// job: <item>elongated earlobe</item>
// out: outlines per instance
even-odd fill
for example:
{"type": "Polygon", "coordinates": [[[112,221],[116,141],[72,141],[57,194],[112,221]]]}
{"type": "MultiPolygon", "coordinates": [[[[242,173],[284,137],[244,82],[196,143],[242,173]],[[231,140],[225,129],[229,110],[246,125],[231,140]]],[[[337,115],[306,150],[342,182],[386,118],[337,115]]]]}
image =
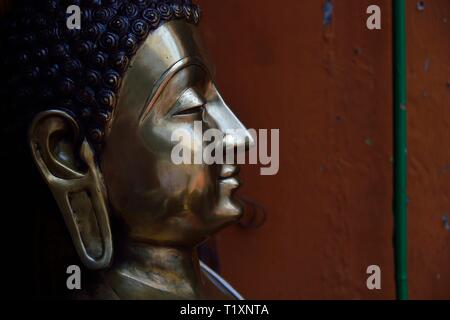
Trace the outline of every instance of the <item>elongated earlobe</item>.
{"type": "Polygon", "coordinates": [[[112,244],[112,236],[110,228],[109,217],[106,201],[107,197],[101,173],[95,161],[94,152],[87,140],[80,136],[78,124],[69,113],[58,110],[52,110],[38,114],[31,125],[29,133],[29,141],[34,160],[41,174],[50,188],[62,214],[75,246],[77,252],[84,265],[91,269],[100,269],[110,266],[113,251],[112,244]]]}

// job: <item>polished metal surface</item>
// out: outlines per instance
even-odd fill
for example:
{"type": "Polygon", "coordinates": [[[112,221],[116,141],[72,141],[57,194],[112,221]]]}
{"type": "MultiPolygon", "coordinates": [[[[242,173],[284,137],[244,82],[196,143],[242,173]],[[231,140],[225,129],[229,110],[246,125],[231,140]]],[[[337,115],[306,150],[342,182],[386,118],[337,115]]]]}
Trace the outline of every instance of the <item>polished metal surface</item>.
{"type": "MultiPolygon", "coordinates": [[[[195,248],[209,236],[238,220],[242,213],[242,207],[232,196],[240,184],[237,175],[239,170],[235,165],[173,164],[170,153],[177,142],[171,140],[172,133],[180,128],[194,134],[194,121],[201,121],[203,129],[215,128],[224,131],[224,149],[244,147],[252,143],[252,137],[244,130],[240,130],[232,140],[225,132],[231,129],[246,129],[223,100],[211,76],[211,67],[201,44],[196,26],[182,21],[172,21],[164,24],[150,34],[134,58],[123,80],[119,100],[105,131],[104,148],[98,152],[82,134],[75,119],[68,113],[59,110],[47,111],[37,115],[30,129],[29,139],[34,158],[42,175],[51,189],[65,220],[81,260],[88,268],[99,269],[97,280],[78,296],[82,298],[115,299],[187,299],[234,298],[224,290],[219,289],[209,275],[202,274],[195,248]]],[[[197,138],[189,149],[192,155],[206,143],[197,138]]]]}
{"type": "Polygon", "coordinates": [[[231,296],[237,300],[245,300],[232,286],[204,263],[200,260],[200,266],[202,271],[223,293],[231,296]]]}

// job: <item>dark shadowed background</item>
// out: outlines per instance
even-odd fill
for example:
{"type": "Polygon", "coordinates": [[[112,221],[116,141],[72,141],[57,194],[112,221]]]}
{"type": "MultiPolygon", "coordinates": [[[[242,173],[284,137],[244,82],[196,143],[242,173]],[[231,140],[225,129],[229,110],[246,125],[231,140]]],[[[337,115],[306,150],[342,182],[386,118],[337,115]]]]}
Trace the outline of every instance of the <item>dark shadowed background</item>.
{"type": "MultiPolygon", "coordinates": [[[[249,128],[280,128],[280,170],[277,176],[260,176],[257,166],[245,167],[241,175],[245,184],[240,193],[265,207],[268,220],[258,229],[229,228],[216,238],[222,273],[247,299],[324,299],[395,298],[392,238],[392,71],[391,1],[343,0],[335,1],[313,0],[221,0],[197,0],[204,12],[201,26],[217,69],[216,79],[226,101],[249,128]],[[366,8],[373,3],[382,8],[382,30],[370,31],[366,28],[366,8]],[[366,286],[366,268],[373,264],[380,265],[382,273],[382,290],[369,291],[366,286]]],[[[450,216],[450,0],[407,1],[409,132],[409,272],[410,296],[414,299],[450,298],[450,229],[445,220],[450,216]]]]}

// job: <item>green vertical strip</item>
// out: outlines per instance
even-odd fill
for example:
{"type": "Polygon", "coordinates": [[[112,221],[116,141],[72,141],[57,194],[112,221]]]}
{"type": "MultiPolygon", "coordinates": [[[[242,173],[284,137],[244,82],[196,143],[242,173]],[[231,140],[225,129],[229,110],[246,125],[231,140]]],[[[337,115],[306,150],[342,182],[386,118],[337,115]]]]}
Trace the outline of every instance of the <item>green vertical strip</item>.
{"type": "Polygon", "coordinates": [[[394,82],[393,88],[394,94],[394,206],[394,233],[395,269],[396,277],[397,299],[402,300],[408,300],[407,255],[407,110],[406,105],[407,101],[406,64],[406,0],[393,0],[393,60],[394,68],[393,72],[394,82]]]}

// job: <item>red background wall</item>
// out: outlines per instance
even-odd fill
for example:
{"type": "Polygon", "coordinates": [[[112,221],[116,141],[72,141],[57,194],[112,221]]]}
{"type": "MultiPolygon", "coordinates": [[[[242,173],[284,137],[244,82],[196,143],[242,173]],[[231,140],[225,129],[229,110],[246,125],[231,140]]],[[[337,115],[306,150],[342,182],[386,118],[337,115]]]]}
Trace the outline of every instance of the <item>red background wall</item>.
{"type": "MultiPolygon", "coordinates": [[[[248,128],[280,128],[280,170],[277,176],[259,176],[259,167],[245,167],[241,175],[245,184],[240,193],[262,204],[267,211],[267,221],[261,228],[253,230],[231,227],[217,237],[223,275],[248,299],[374,299],[395,297],[392,239],[392,113],[391,0],[333,0],[332,23],[324,24],[323,0],[224,0],[220,1],[198,0],[204,12],[201,26],[217,68],[217,81],[225,98],[248,128]],[[382,30],[370,31],[366,28],[366,8],[373,3],[382,8],[382,30]],[[380,265],[382,273],[382,290],[369,291],[366,286],[366,267],[373,264],[380,265]]],[[[445,228],[443,217],[450,215],[450,2],[446,0],[425,0],[425,10],[418,10],[417,1],[407,0],[409,108],[409,273],[411,298],[450,298],[450,231],[445,228]]]]}

